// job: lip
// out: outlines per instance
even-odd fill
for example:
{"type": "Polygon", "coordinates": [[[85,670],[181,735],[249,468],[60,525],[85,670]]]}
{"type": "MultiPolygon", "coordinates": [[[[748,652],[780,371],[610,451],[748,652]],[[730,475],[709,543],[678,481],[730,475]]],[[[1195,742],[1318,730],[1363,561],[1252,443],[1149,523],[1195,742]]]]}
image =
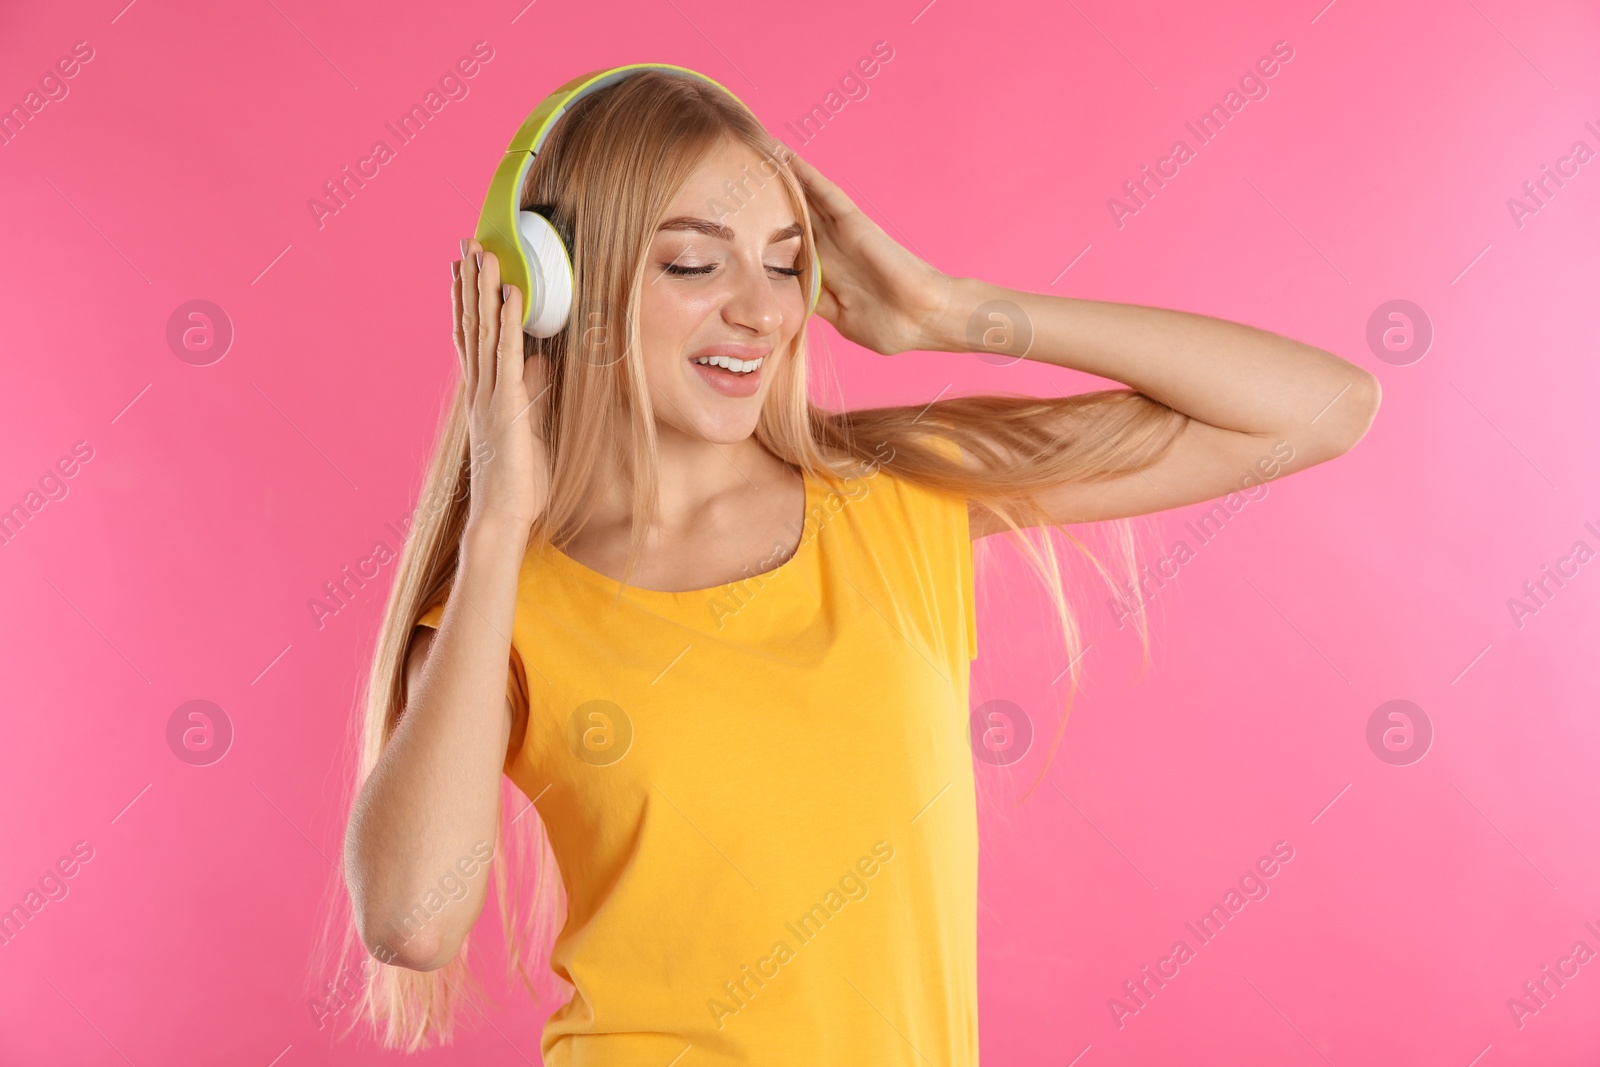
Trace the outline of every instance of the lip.
{"type": "Polygon", "coordinates": [[[727,397],[741,399],[752,397],[759,392],[761,376],[765,367],[764,359],[770,352],[770,348],[727,343],[706,347],[691,355],[688,360],[695,373],[705,385],[715,392],[727,397]],[[701,356],[724,356],[746,360],[763,359],[762,363],[755,369],[739,376],[732,375],[721,369],[695,362],[701,356]]]}
{"type": "Polygon", "coordinates": [[[752,360],[765,357],[771,353],[771,346],[745,345],[725,343],[705,347],[690,354],[687,358],[691,360],[709,356],[726,356],[743,360],[752,360]]]}

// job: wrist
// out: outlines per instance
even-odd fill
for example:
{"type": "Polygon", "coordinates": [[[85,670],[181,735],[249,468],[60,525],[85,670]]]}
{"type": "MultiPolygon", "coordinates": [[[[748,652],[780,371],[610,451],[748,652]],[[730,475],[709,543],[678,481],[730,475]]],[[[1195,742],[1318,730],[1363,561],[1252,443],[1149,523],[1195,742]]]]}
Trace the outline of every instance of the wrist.
{"type": "Polygon", "coordinates": [[[519,560],[526,552],[532,524],[515,518],[489,513],[483,513],[468,517],[462,535],[462,552],[464,556],[481,556],[492,559],[511,556],[519,560]]]}
{"type": "MultiPolygon", "coordinates": [[[[963,353],[992,350],[984,346],[984,338],[991,321],[979,311],[984,304],[1000,298],[1001,289],[978,278],[952,278],[948,287],[943,307],[935,322],[927,350],[963,353]]],[[[1017,312],[1010,312],[1008,317],[1014,316],[1017,312]]]]}

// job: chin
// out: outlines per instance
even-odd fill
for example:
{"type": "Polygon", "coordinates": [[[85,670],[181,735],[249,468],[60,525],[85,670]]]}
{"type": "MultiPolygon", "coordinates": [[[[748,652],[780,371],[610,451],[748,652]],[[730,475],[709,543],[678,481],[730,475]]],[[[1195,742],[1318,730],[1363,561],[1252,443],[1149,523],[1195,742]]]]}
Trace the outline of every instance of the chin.
{"type": "Polygon", "coordinates": [[[715,444],[737,444],[749,438],[754,434],[757,422],[756,417],[736,419],[696,419],[693,428],[693,435],[715,444]]]}

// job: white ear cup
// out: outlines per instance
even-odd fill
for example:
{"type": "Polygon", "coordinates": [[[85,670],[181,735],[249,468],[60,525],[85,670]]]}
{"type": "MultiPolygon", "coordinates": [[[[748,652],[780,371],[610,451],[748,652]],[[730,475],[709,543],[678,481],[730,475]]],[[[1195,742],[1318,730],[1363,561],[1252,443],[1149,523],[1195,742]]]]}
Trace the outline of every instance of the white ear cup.
{"type": "Polygon", "coordinates": [[[519,240],[530,268],[532,292],[526,294],[527,305],[524,318],[524,332],[536,337],[550,337],[561,331],[567,323],[572,303],[574,281],[570,258],[560,235],[547,218],[536,212],[521,209],[518,213],[519,240]]]}

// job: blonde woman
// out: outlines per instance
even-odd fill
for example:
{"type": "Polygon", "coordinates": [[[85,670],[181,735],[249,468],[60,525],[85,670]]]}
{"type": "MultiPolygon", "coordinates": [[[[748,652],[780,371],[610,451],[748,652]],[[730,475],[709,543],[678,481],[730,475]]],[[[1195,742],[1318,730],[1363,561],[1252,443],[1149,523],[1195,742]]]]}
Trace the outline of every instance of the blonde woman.
{"type": "Polygon", "coordinates": [[[1031,294],[941,273],[892,240],[835,185],[776,141],[735,98],[702,80],[652,70],[587,95],[561,118],[530,171],[521,204],[542,207],[573,249],[574,293],[569,325],[549,339],[521,333],[523,292],[501,285],[497,258],[466,241],[452,283],[461,370],[376,646],[344,860],[356,932],[376,963],[350,999],[392,1047],[448,1038],[469,980],[465,947],[494,875],[512,965],[532,987],[542,973],[561,981],[540,1047],[547,1064],[975,1065],[978,1053],[976,949],[977,827],[967,685],[976,645],[972,540],[1012,531],[1051,588],[1070,653],[1078,633],[1047,531],[1060,524],[1117,520],[1220,496],[1340,456],[1365,434],[1380,401],[1375,378],[1335,355],[1259,330],[1180,312],[1031,294]],[[818,257],[824,285],[816,311],[850,341],[884,355],[980,349],[1094,373],[1129,387],[1060,398],[977,396],[838,413],[810,403],[804,318],[818,257]]]}

